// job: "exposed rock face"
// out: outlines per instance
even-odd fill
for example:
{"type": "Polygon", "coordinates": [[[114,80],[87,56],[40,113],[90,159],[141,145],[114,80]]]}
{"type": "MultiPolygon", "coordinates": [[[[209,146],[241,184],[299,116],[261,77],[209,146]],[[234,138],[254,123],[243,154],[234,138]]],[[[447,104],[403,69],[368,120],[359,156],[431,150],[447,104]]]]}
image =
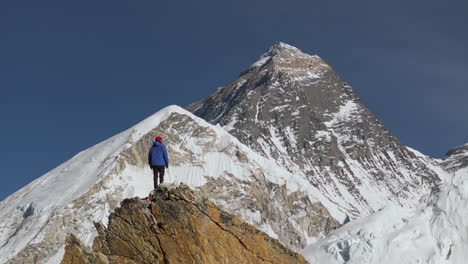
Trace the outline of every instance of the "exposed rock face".
{"type": "Polygon", "coordinates": [[[453,172],[454,171],[460,170],[460,169],[468,167],[468,144],[463,145],[450,150],[446,155],[442,163],[446,169],[453,172]]]}
{"type": "Polygon", "coordinates": [[[108,229],[100,224],[95,224],[99,234],[94,242],[92,251],[86,248],[74,237],[68,238],[65,254],[61,264],[99,263],[207,263],[306,263],[302,256],[288,249],[276,240],[239,219],[221,210],[211,202],[194,193],[187,187],[182,186],[172,191],[174,197],[165,198],[161,193],[155,202],[150,203],[144,202],[137,198],[124,200],[121,207],[110,215],[108,229]]]}
{"type": "Polygon", "coordinates": [[[338,210],[354,218],[371,213],[391,201],[397,204],[413,204],[436,187],[439,177],[397,140],[372,114],[361,102],[350,86],[341,80],[339,76],[321,58],[303,53],[298,49],[283,43],[274,46],[236,80],[202,100],[189,106],[188,110],[214,124],[219,124],[242,142],[258,152],[277,161],[278,164],[295,173],[304,173],[312,184],[318,187],[323,194],[333,203],[337,204],[338,210]]]}
{"type": "Polygon", "coordinates": [[[66,253],[63,258],[61,262],[62,263],[85,264],[91,263],[102,264],[108,264],[109,262],[107,257],[101,253],[96,253],[89,249],[77,238],[73,234],[66,238],[66,247],[65,251],[66,253]]]}
{"type": "Polygon", "coordinates": [[[319,202],[311,201],[307,193],[300,191],[290,193],[285,186],[278,185],[258,177],[258,181],[246,182],[241,182],[235,179],[213,179],[200,188],[205,194],[205,195],[218,204],[225,210],[240,216],[250,223],[254,224],[264,231],[269,231],[285,245],[294,250],[299,250],[311,242],[308,238],[313,237],[318,239],[323,237],[330,232],[341,226],[339,222],[331,216],[327,209],[319,202]],[[231,191],[226,193],[226,189],[231,191]]]}

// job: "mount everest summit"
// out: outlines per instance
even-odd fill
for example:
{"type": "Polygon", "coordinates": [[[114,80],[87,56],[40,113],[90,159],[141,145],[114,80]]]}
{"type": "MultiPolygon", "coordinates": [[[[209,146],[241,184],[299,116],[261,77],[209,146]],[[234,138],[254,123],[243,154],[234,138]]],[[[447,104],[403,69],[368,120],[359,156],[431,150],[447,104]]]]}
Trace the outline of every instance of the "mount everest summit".
{"type": "Polygon", "coordinates": [[[468,171],[468,149],[466,145],[450,151],[445,160],[432,159],[401,144],[362,103],[352,89],[320,57],[308,55],[287,44],[280,43],[272,47],[234,81],[205,98],[187,107],[168,106],[129,129],[82,152],[0,202],[0,263],[59,263],[63,257],[66,237],[72,233],[89,247],[97,233],[92,222],[107,224],[107,218],[124,198],[147,195],[152,188],[152,173],[146,164],[147,152],[155,135],[164,137],[172,163],[166,181],[175,184],[184,183],[206,196],[220,207],[254,225],[289,248],[300,252],[312,263],[462,263],[465,256],[463,249],[467,247],[466,198],[468,194],[465,177],[468,171]]]}
{"type": "Polygon", "coordinates": [[[399,204],[414,204],[423,195],[435,187],[439,177],[429,167],[404,146],[365,108],[349,85],[342,81],[339,77],[320,57],[304,54],[298,49],[283,43],[273,47],[235,81],[212,95],[188,107],[195,114],[214,124],[218,123],[243,143],[295,174],[303,174],[310,183],[319,189],[331,205],[327,206],[335,218],[344,219],[345,215],[355,218],[372,213],[389,202],[399,204]]]}

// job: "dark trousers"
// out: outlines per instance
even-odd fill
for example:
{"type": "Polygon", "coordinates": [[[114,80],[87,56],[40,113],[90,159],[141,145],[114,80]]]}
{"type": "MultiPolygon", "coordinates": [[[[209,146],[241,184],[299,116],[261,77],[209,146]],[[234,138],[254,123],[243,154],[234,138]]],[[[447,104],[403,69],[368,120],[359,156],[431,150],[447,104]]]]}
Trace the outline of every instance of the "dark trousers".
{"type": "Polygon", "coordinates": [[[154,188],[156,189],[158,185],[158,178],[159,176],[159,180],[160,184],[162,184],[164,180],[165,168],[164,166],[154,166],[152,167],[153,171],[153,176],[154,188]]]}

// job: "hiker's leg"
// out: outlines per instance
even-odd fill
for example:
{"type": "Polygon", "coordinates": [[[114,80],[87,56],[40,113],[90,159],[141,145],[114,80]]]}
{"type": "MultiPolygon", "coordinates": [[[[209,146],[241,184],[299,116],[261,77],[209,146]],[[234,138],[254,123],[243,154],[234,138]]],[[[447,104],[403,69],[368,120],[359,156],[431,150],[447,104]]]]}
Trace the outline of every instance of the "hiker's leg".
{"type": "Polygon", "coordinates": [[[164,181],[165,168],[166,167],[162,166],[158,168],[159,170],[159,175],[160,183],[161,185],[164,181]]]}
{"type": "Polygon", "coordinates": [[[157,167],[152,167],[153,173],[153,179],[154,189],[157,189],[158,183],[158,171],[157,167]]]}

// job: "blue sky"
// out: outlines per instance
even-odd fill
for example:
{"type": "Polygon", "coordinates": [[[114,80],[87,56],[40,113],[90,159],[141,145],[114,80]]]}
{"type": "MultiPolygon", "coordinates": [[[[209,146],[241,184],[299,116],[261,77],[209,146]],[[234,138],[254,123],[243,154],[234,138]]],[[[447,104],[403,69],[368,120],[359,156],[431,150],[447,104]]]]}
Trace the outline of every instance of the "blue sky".
{"type": "Polygon", "coordinates": [[[442,157],[448,149],[468,142],[468,47],[468,2],[460,0],[370,1],[251,0],[227,1],[124,1],[120,0],[80,1],[16,1],[0,2],[0,137],[2,141],[0,157],[1,177],[0,200],[83,150],[124,130],[167,105],[174,104],[185,106],[204,97],[233,80],[271,46],[280,41],[293,45],[308,53],[320,55],[350,84],[375,115],[405,144],[433,157],[442,157]]]}

